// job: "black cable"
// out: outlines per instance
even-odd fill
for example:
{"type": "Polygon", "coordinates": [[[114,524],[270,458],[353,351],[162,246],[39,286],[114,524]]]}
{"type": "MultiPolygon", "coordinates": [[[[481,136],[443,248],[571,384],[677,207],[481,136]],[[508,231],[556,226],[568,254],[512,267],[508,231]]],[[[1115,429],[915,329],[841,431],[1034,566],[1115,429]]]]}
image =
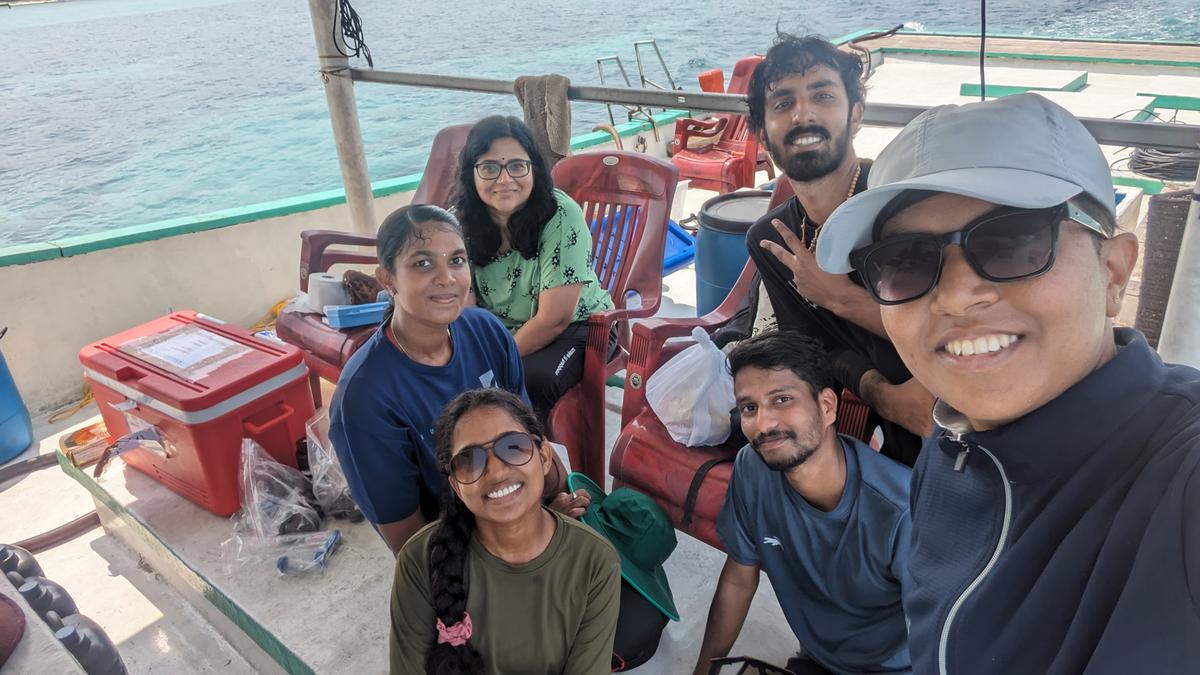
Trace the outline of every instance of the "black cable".
{"type": "Polygon", "coordinates": [[[1156,148],[1139,148],[1134,149],[1128,164],[1129,169],[1137,173],[1166,181],[1190,182],[1194,180],[1200,167],[1200,150],[1172,150],[1156,148]]]}
{"type": "Polygon", "coordinates": [[[344,57],[357,57],[361,56],[366,59],[369,68],[373,68],[373,61],[370,50],[365,43],[361,18],[351,5],[349,0],[337,0],[335,10],[335,17],[333,30],[334,42],[337,49],[344,57]],[[349,52],[343,51],[341,45],[343,40],[349,52]],[[342,41],[338,40],[339,26],[341,34],[342,41]]]}
{"type": "Polygon", "coordinates": [[[986,27],[986,0],[980,0],[981,16],[980,46],[979,53],[980,90],[981,101],[986,100],[985,63],[986,27]]]}

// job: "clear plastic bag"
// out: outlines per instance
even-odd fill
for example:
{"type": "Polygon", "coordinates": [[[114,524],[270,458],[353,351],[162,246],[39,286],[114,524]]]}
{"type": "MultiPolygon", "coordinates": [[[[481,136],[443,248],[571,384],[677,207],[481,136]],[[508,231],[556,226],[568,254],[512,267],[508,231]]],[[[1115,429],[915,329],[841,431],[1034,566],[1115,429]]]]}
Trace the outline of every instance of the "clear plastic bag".
{"type": "Polygon", "coordinates": [[[246,565],[274,566],[280,574],[292,574],[323,570],[327,559],[341,540],[340,531],[325,532],[317,531],[320,526],[320,516],[308,502],[306,478],[297,469],[278,463],[251,439],[243,439],[239,477],[242,508],[234,517],[234,535],[220,544],[224,572],[230,576],[246,565]]]}
{"type": "Polygon", "coordinates": [[[304,477],[297,469],[277,462],[257,443],[250,439],[242,439],[242,461],[239,475],[242,506],[242,523],[262,542],[279,535],[314,531],[320,527],[320,518],[306,498],[306,485],[304,477]]]}
{"type": "Polygon", "coordinates": [[[362,520],[362,515],[353,502],[347,481],[341,469],[328,435],[330,421],[327,409],[323,408],[306,423],[308,460],[312,478],[312,491],[318,506],[328,516],[340,519],[349,518],[353,523],[362,520]]]}
{"type": "Polygon", "coordinates": [[[323,572],[328,563],[328,559],[342,542],[341,531],[336,530],[274,536],[265,541],[260,541],[252,536],[234,536],[221,543],[221,555],[225,574],[230,577],[247,564],[260,567],[272,566],[281,575],[290,575],[323,572]]]}
{"type": "Polygon", "coordinates": [[[675,441],[690,447],[716,445],[728,440],[730,432],[730,413],[735,404],[732,378],[728,371],[727,358],[702,328],[696,326],[691,334],[696,343],[676,355],[654,373],[646,383],[646,400],[675,441]]]}

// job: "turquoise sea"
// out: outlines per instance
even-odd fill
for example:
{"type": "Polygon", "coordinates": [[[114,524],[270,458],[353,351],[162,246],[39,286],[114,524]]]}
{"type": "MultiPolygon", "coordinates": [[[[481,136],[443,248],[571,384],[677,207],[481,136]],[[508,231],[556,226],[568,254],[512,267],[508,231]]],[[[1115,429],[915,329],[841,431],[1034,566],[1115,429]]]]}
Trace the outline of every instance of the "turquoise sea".
{"type": "MultiPolygon", "coordinates": [[[[0,246],[47,241],[341,187],[316,59],[307,3],[303,0],[72,0],[0,10],[0,246]]],[[[677,3],[625,0],[459,1],[355,0],[377,68],[501,77],[558,72],[578,83],[596,83],[595,58],[617,53],[633,70],[633,40],[656,38],[677,81],[693,89],[697,73],[714,66],[728,69],[737,58],[768,47],[777,24],[785,30],[839,36],[858,30],[907,23],[933,31],[977,31],[979,3],[972,0],[809,0],[805,2],[694,1],[677,3]]],[[[519,110],[511,97],[360,84],[356,90],[372,179],[384,179],[420,171],[432,135],[443,125],[519,110]]],[[[1046,0],[989,2],[989,32],[1065,36],[1200,41],[1197,0],[1046,0]]],[[[580,132],[608,118],[603,105],[575,105],[572,115],[580,132]]]]}

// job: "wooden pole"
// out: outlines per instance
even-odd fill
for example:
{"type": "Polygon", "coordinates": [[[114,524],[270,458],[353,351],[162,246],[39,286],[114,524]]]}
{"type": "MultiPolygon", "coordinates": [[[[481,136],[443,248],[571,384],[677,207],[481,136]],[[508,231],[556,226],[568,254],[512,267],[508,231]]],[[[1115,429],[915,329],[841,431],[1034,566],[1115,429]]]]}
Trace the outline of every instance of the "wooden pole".
{"type": "Polygon", "coordinates": [[[324,85],[341,173],[354,231],[361,234],[375,235],[378,223],[374,213],[373,197],[354,95],[349,60],[343,53],[346,49],[341,35],[340,26],[336,25],[334,0],[308,0],[321,73],[324,85]]]}

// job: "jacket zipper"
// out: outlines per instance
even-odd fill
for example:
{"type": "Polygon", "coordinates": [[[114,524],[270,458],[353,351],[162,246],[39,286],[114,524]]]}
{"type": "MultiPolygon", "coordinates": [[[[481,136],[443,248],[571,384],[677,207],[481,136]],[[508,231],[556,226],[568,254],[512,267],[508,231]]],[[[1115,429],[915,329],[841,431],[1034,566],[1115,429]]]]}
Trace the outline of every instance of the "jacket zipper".
{"type": "MultiPolygon", "coordinates": [[[[949,634],[957,614],[966,600],[986,578],[994,567],[1004,549],[1012,517],[1012,492],[1006,473],[1000,461],[992,453],[982,446],[977,446],[995,465],[999,472],[1004,492],[1004,514],[1001,531],[992,556],[981,572],[958,597],[952,605],[942,629],[938,649],[938,662],[940,675],[948,675],[947,662],[947,651],[949,634]]],[[[966,454],[969,450],[968,444],[959,440],[963,448],[956,461],[956,470],[961,470],[961,465],[965,463],[966,454]]]]}

